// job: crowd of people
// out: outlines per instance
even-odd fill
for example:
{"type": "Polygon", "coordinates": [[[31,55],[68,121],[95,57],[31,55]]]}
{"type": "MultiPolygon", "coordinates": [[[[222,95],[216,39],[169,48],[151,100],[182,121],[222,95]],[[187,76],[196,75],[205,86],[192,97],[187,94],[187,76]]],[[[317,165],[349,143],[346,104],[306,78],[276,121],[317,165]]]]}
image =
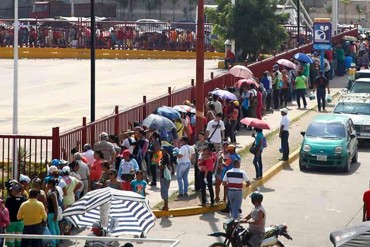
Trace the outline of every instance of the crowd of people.
{"type": "MultiPolygon", "coordinates": [[[[148,27],[146,31],[141,30],[139,25],[133,24],[108,24],[98,24],[96,28],[96,47],[99,49],[126,49],[130,50],[134,49],[145,50],[165,50],[188,51],[195,51],[196,43],[196,35],[191,26],[187,29],[166,27],[165,30],[160,30],[153,25],[148,27]]],[[[20,25],[19,30],[19,45],[22,47],[52,47],[65,48],[69,47],[74,48],[89,48],[91,41],[91,32],[90,28],[83,24],[73,25],[66,21],[63,26],[59,22],[55,22],[59,25],[53,26],[43,25],[37,26],[27,25],[20,25]]],[[[14,31],[11,25],[0,25],[0,47],[13,47],[14,31]]],[[[210,32],[206,30],[205,35],[205,47],[206,51],[214,51],[211,42],[212,36],[210,32]]]]}

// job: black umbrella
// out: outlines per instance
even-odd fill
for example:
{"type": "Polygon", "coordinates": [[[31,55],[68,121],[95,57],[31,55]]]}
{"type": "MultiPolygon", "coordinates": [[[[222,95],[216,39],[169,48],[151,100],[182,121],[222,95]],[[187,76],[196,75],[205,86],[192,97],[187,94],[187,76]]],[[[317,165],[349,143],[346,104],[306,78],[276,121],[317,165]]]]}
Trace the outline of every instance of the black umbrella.
{"type": "Polygon", "coordinates": [[[334,247],[366,247],[370,246],[370,222],[365,222],[356,226],[338,231],[332,232],[330,235],[330,240],[334,245],[334,247]]]}

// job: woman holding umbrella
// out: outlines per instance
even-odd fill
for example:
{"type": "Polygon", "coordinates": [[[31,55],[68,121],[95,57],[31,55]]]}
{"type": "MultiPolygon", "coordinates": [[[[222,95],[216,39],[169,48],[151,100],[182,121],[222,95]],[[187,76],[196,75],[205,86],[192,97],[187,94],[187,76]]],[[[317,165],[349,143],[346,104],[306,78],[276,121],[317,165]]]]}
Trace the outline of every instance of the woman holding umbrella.
{"type": "Polygon", "coordinates": [[[257,147],[257,151],[254,155],[253,163],[255,167],[256,175],[257,176],[253,179],[255,180],[259,180],[262,178],[263,174],[262,154],[263,148],[263,142],[264,136],[262,132],[262,129],[256,128],[254,128],[255,133],[251,134],[253,135],[251,136],[255,138],[255,144],[253,144],[257,147]]]}

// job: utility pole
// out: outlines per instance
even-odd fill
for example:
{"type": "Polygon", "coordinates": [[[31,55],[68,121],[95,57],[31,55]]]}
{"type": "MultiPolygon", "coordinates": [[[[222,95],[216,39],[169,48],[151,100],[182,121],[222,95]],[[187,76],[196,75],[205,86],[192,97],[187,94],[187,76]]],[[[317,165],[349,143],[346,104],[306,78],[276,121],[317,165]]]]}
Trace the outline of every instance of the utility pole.
{"type": "Polygon", "coordinates": [[[197,36],[196,51],[196,134],[200,133],[204,128],[203,124],[204,110],[204,0],[198,0],[197,36]]]}
{"type": "MultiPolygon", "coordinates": [[[[13,55],[14,65],[13,72],[14,70],[13,93],[13,135],[17,135],[18,133],[18,31],[19,27],[18,20],[18,0],[14,0],[14,43],[13,47],[14,49],[13,55]]],[[[13,155],[12,159],[13,169],[13,179],[19,180],[18,179],[19,175],[18,152],[18,139],[14,138],[13,141],[13,155]]]]}
{"type": "Polygon", "coordinates": [[[332,0],[332,20],[331,18],[332,24],[332,33],[334,36],[337,32],[338,26],[338,0],[332,0]]]}
{"type": "Polygon", "coordinates": [[[297,0],[297,45],[298,43],[297,47],[301,46],[300,45],[300,0],[297,0]]]}
{"type": "Polygon", "coordinates": [[[96,34],[95,29],[95,0],[90,0],[90,4],[91,20],[90,22],[91,26],[91,41],[90,52],[91,56],[90,61],[91,66],[90,73],[91,78],[90,81],[91,85],[90,86],[91,93],[90,98],[91,101],[90,106],[90,121],[93,122],[95,121],[95,39],[96,34]]]}

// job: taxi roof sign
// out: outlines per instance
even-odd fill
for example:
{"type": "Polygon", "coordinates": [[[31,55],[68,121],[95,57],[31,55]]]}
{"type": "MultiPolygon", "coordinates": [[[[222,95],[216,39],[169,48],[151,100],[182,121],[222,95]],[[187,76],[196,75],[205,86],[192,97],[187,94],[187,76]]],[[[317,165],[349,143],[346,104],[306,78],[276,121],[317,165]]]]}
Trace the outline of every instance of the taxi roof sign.
{"type": "Polygon", "coordinates": [[[314,18],[314,22],[318,22],[323,23],[331,22],[330,18],[314,18]]]}

